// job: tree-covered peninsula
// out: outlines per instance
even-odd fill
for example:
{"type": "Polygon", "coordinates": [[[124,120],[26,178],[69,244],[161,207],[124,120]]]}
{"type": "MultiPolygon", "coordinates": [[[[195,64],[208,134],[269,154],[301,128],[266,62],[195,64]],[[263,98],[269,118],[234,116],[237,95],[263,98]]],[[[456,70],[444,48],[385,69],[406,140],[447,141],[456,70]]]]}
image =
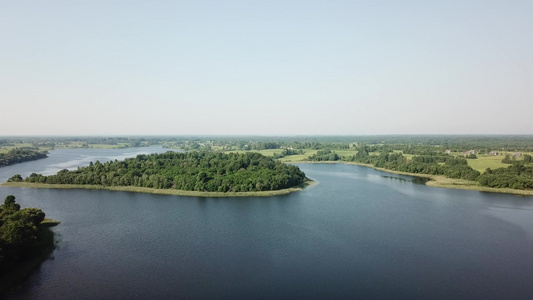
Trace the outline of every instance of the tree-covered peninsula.
{"type": "Polygon", "coordinates": [[[0,153],[0,167],[28,161],[36,160],[46,158],[48,157],[46,151],[41,151],[37,149],[25,148],[15,148],[10,150],[5,153],[0,153]]]}
{"type": "Polygon", "coordinates": [[[136,187],[206,192],[245,192],[274,191],[293,187],[302,184],[306,178],[304,173],[297,166],[288,165],[257,153],[247,153],[243,154],[233,153],[197,152],[178,153],[170,151],[162,154],[140,155],[120,161],[115,160],[103,163],[97,161],[85,167],[81,167],[76,170],[62,170],[55,175],[45,176],[33,173],[28,177],[23,179],[18,175],[13,176],[10,181],[21,181],[33,183],[68,185],[93,185],[127,187],[136,187]]]}

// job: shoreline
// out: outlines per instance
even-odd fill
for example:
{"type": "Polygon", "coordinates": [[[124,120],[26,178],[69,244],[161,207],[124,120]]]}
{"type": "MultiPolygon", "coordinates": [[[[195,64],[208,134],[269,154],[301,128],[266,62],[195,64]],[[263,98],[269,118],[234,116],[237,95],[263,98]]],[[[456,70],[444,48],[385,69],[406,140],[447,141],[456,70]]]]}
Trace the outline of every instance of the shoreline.
{"type": "MultiPolygon", "coordinates": [[[[307,178],[302,184],[286,189],[271,191],[243,192],[206,192],[168,189],[159,189],[130,186],[81,185],[65,184],[50,184],[19,182],[8,182],[0,183],[0,186],[11,187],[46,188],[57,189],[74,189],[101,190],[120,191],[144,193],[196,197],[215,197],[219,198],[228,197],[264,197],[282,195],[300,191],[309,186],[316,185],[316,181],[307,178]]],[[[404,172],[375,167],[370,164],[342,161],[288,161],[287,164],[339,164],[363,166],[388,173],[428,179],[424,184],[431,187],[468,190],[484,192],[508,194],[523,196],[533,196],[533,190],[522,190],[506,188],[494,188],[481,186],[475,181],[471,181],[460,179],[449,178],[441,175],[435,175],[404,172]]]]}
{"type": "Polygon", "coordinates": [[[460,179],[449,178],[441,175],[434,175],[404,172],[375,167],[370,164],[359,163],[355,162],[335,161],[324,161],[320,162],[310,161],[295,161],[289,163],[296,164],[300,163],[305,164],[341,164],[362,166],[389,173],[409,176],[430,179],[426,182],[424,184],[431,187],[443,188],[447,188],[467,190],[496,193],[510,194],[522,196],[533,196],[533,190],[522,190],[506,188],[494,188],[481,186],[475,181],[460,179]]]}
{"type": "Polygon", "coordinates": [[[267,191],[245,192],[208,192],[192,191],[169,189],[159,189],[131,186],[114,186],[92,185],[57,184],[30,183],[28,182],[9,182],[1,183],[0,186],[9,187],[45,188],[50,189],[75,189],[119,191],[168,195],[186,196],[193,197],[215,197],[219,198],[224,197],[263,197],[283,195],[303,190],[305,188],[316,184],[316,182],[310,179],[306,179],[303,183],[293,187],[279,190],[267,191]]]}

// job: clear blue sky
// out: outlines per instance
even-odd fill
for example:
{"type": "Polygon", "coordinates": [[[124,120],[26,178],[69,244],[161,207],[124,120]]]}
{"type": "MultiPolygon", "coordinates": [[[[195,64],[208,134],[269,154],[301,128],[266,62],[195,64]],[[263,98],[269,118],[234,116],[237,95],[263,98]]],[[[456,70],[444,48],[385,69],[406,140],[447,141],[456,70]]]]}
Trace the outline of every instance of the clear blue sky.
{"type": "Polygon", "coordinates": [[[14,1],[0,0],[0,135],[10,135],[235,134],[278,135],[315,134],[533,134],[533,1],[221,1],[14,1]]]}

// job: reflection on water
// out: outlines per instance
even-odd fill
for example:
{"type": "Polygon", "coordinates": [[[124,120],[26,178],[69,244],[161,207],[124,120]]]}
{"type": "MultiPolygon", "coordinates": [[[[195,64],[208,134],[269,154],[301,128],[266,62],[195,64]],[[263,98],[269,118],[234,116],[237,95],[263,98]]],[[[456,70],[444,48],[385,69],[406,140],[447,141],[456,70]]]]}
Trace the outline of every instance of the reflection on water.
{"type": "Polygon", "coordinates": [[[395,176],[381,175],[382,178],[391,179],[400,181],[404,181],[411,182],[417,184],[424,184],[429,181],[432,180],[426,177],[406,177],[408,176],[401,177],[395,176]]]}

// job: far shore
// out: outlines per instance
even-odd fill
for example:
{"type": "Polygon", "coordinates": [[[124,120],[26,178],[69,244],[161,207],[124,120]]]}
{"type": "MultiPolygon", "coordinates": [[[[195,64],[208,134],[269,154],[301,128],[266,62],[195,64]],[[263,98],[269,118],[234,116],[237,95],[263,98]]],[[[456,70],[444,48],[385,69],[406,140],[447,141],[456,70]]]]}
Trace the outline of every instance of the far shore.
{"type": "Polygon", "coordinates": [[[282,195],[300,191],[306,187],[316,184],[313,180],[307,179],[301,184],[290,188],[278,190],[250,192],[208,192],[192,191],[169,189],[159,189],[131,186],[115,186],[93,185],[58,184],[28,183],[30,182],[7,182],[0,184],[0,186],[11,187],[45,188],[56,189],[75,189],[100,190],[121,191],[143,193],[184,196],[199,197],[264,197],[282,195]]]}
{"type": "MultiPolygon", "coordinates": [[[[123,191],[144,193],[185,196],[198,197],[264,197],[289,194],[290,193],[299,191],[308,186],[318,183],[308,178],[304,183],[294,187],[280,190],[270,191],[248,192],[207,192],[191,191],[168,189],[159,189],[129,186],[82,185],[62,184],[50,184],[19,182],[7,182],[0,184],[0,186],[13,187],[45,188],[62,189],[76,189],[99,190],[123,191]]],[[[506,188],[493,188],[480,186],[477,182],[461,179],[450,178],[440,175],[434,175],[403,172],[374,167],[373,165],[354,162],[338,161],[292,161],[285,163],[294,164],[342,164],[362,166],[389,173],[429,179],[425,184],[432,187],[447,188],[470,190],[485,192],[511,194],[525,196],[533,196],[533,190],[522,190],[506,188]]]]}
{"type": "Polygon", "coordinates": [[[296,164],[319,164],[323,163],[330,164],[345,164],[362,166],[389,173],[429,179],[425,184],[432,187],[448,188],[479,191],[483,192],[500,193],[511,194],[525,196],[533,196],[533,190],[522,190],[506,188],[494,188],[481,186],[475,181],[460,179],[449,178],[441,175],[434,175],[414,173],[403,172],[374,167],[373,165],[354,162],[338,161],[294,161],[287,163],[296,164]]]}

